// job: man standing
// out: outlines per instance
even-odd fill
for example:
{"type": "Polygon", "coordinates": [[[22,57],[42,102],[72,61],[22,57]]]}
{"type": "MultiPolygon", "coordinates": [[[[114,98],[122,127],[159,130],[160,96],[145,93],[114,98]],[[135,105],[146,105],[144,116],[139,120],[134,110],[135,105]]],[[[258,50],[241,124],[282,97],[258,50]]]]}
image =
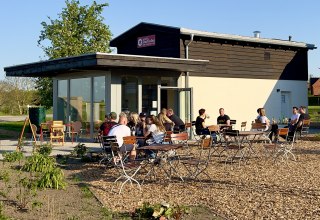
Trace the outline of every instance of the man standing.
{"type": "Polygon", "coordinates": [[[105,115],[105,121],[100,127],[100,134],[104,136],[107,136],[110,130],[113,126],[117,124],[116,120],[117,118],[117,114],[114,112],[109,113],[111,114],[105,115]]]}
{"type": "Polygon", "coordinates": [[[167,110],[167,115],[170,120],[174,123],[174,132],[178,132],[186,130],[185,129],[185,125],[183,121],[176,115],[174,113],[173,108],[172,110],[171,108],[167,110]]]}

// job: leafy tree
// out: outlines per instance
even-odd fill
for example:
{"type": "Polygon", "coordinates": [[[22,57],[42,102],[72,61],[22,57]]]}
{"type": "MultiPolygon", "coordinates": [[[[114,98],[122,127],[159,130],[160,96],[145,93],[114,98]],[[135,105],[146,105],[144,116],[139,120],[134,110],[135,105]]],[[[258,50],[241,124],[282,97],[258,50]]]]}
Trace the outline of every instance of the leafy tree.
{"type": "Polygon", "coordinates": [[[34,105],[37,101],[34,83],[34,79],[25,77],[6,77],[5,80],[0,81],[0,111],[5,113],[16,114],[25,114],[27,109],[27,105],[34,105]]]}
{"type": "MultiPolygon", "coordinates": [[[[46,56],[50,59],[72,56],[93,52],[110,52],[109,43],[112,36],[111,32],[106,24],[103,23],[104,19],[101,15],[103,11],[104,7],[108,6],[107,2],[103,4],[97,4],[94,0],[91,6],[81,6],[79,1],[75,0],[65,0],[66,8],[62,8],[62,13],[58,14],[58,19],[51,19],[49,16],[50,23],[42,22],[41,24],[43,28],[37,44],[43,49],[46,56]]],[[[40,103],[48,108],[52,106],[52,80],[47,78],[39,78],[36,83],[40,98],[40,103]]]]}

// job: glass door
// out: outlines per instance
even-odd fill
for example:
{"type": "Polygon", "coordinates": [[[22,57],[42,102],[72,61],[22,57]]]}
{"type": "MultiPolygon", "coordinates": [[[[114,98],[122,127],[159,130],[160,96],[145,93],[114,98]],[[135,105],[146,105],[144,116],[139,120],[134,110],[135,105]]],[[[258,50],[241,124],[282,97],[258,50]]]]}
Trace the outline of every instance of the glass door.
{"type": "Polygon", "coordinates": [[[184,88],[174,87],[162,86],[158,86],[158,102],[157,107],[158,107],[157,111],[160,112],[162,107],[163,108],[171,108],[174,110],[175,114],[179,116],[184,122],[191,122],[193,114],[193,97],[192,88],[184,88]]]}

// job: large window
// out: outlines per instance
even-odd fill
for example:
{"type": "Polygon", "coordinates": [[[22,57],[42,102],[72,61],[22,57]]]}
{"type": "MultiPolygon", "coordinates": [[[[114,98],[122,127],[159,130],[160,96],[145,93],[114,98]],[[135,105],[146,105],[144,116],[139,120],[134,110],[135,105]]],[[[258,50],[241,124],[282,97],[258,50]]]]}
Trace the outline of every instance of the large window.
{"type": "Polygon", "coordinates": [[[70,82],[70,111],[71,121],[81,121],[83,125],[82,124],[82,128],[85,128],[87,134],[90,134],[91,102],[91,78],[82,78],[78,79],[71,79],[70,82]]]}
{"type": "Polygon", "coordinates": [[[124,76],[126,77],[122,77],[122,103],[121,110],[124,111],[137,112],[138,110],[138,81],[136,77],[130,77],[124,76]]]}
{"type": "Polygon", "coordinates": [[[69,121],[68,120],[67,111],[67,101],[68,81],[66,80],[58,80],[58,89],[57,106],[58,106],[57,111],[57,118],[58,120],[62,120],[65,122],[69,121]]]}
{"type": "Polygon", "coordinates": [[[94,115],[95,130],[97,130],[100,128],[98,127],[101,122],[104,121],[106,103],[105,102],[105,77],[103,76],[99,77],[94,77],[93,80],[93,84],[94,110],[93,109],[94,115]]]}

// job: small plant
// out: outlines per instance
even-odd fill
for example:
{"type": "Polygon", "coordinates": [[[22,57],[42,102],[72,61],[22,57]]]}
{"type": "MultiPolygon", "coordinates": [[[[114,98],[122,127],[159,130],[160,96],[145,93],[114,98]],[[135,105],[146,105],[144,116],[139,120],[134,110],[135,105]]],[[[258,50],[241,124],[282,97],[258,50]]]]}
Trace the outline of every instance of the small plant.
{"type": "Polygon", "coordinates": [[[81,143],[79,143],[74,147],[73,154],[76,155],[78,157],[82,158],[87,154],[88,150],[88,149],[85,144],[81,143]]]}
{"type": "Polygon", "coordinates": [[[20,152],[14,151],[16,152],[7,152],[3,153],[4,160],[2,161],[12,163],[18,161],[19,161],[19,165],[20,163],[20,162],[23,158],[23,153],[19,151],[20,152]]]}
{"type": "Polygon", "coordinates": [[[171,207],[168,203],[164,203],[153,205],[148,204],[150,203],[144,203],[142,207],[143,208],[137,208],[135,211],[134,215],[139,218],[156,219],[162,220],[169,219],[173,219],[178,220],[182,218],[183,214],[187,213],[189,212],[189,208],[181,206],[173,206],[171,207]]]}
{"type": "Polygon", "coordinates": [[[105,219],[113,219],[114,215],[112,211],[113,210],[108,209],[107,207],[103,207],[101,210],[102,214],[103,215],[105,219]]]}
{"type": "Polygon", "coordinates": [[[0,201],[0,220],[10,220],[10,218],[6,217],[3,213],[3,208],[4,206],[2,201],[0,201]]]}
{"type": "Polygon", "coordinates": [[[85,198],[92,198],[93,197],[93,193],[92,193],[87,185],[82,185],[84,186],[80,186],[80,188],[85,198]]]}
{"type": "Polygon", "coordinates": [[[43,205],[43,203],[39,201],[33,201],[32,204],[32,209],[38,208],[42,209],[41,208],[43,205]]]}
{"type": "Polygon", "coordinates": [[[64,189],[66,185],[66,184],[63,172],[62,171],[60,168],[55,167],[55,168],[44,173],[43,174],[37,182],[37,186],[41,188],[49,188],[60,189],[64,189]]]}
{"type": "Polygon", "coordinates": [[[39,154],[41,154],[45,156],[49,156],[51,154],[52,150],[52,146],[49,144],[43,144],[45,145],[41,145],[38,149],[39,150],[37,150],[39,154]]]}
{"type": "Polygon", "coordinates": [[[31,198],[33,198],[37,193],[37,187],[36,182],[32,179],[30,179],[25,177],[21,179],[20,179],[18,183],[19,189],[19,193],[17,196],[19,206],[21,209],[25,209],[31,198]]]}
{"type": "Polygon", "coordinates": [[[57,162],[63,165],[67,164],[68,160],[69,160],[69,156],[67,154],[66,156],[59,154],[57,154],[56,158],[57,162]]]}
{"type": "Polygon", "coordinates": [[[22,169],[29,172],[48,172],[53,170],[56,166],[56,165],[53,158],[48,157],[38,153],[36,153],[29,157],[22,168],[22,169]]]}

